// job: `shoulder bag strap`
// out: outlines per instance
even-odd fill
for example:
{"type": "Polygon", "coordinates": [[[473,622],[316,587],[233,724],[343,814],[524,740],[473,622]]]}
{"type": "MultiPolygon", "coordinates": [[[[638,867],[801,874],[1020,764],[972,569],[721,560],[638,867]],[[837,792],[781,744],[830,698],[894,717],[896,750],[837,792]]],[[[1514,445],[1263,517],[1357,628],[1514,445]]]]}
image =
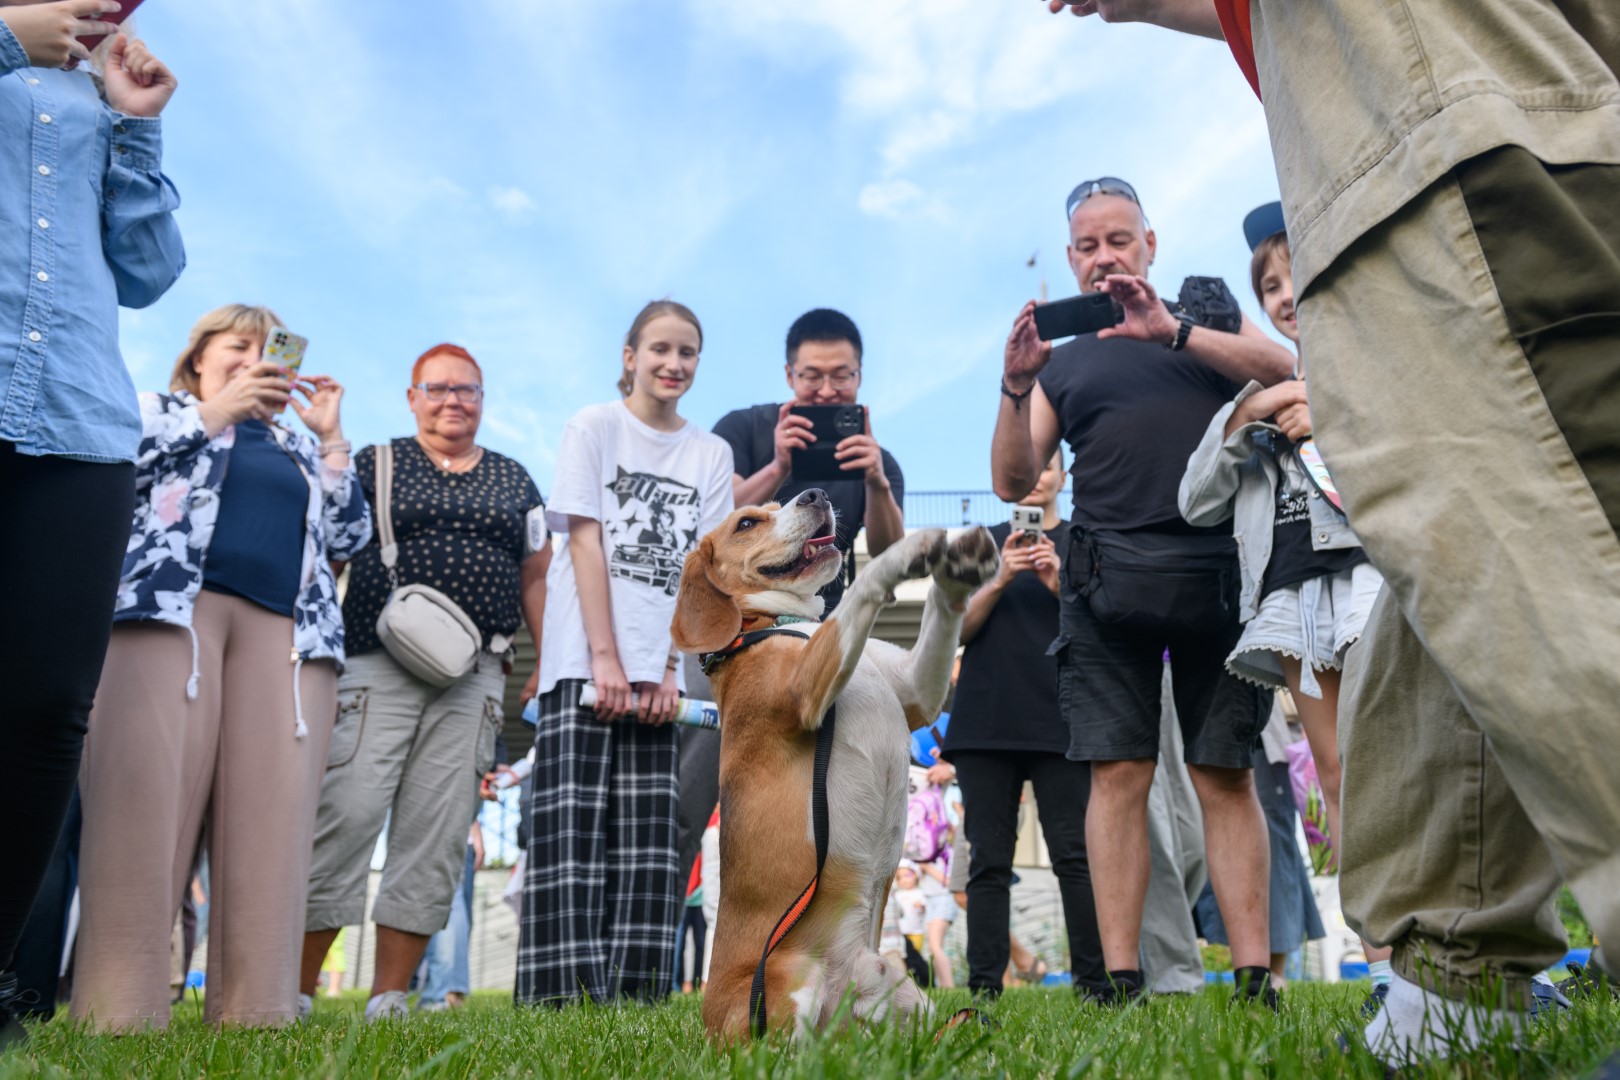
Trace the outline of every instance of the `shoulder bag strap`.
{"type": "Polygon", "coordinates": [[[382,563],[388,573],[391,588],[397,588],[397,575],[398,547],[395,541],[391,516],[391,493],[393,466],[393,450],[391,440],[377,445],[375,457],[376,520],[382,563]]]}

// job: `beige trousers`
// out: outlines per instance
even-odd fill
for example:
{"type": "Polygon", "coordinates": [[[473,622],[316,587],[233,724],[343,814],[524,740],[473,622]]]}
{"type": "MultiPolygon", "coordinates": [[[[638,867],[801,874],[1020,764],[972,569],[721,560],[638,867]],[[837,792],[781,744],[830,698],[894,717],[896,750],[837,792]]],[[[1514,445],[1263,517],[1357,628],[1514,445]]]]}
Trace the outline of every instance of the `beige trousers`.
{"type": "Polygon", "coordinates": [[[185,629],[157,622],[115,626],[87,736],[80,781],[84,813],[80,877],[81,910],[72,1013],[103,1031],[166,1026],[169,1019],[170,931],[189,881],[199,840],[207,832],[211,887],[205,1017],[210,1023],[280,1025],[296,1016],[297,977],[315,810],[335,711],[337,673],[331,660],[305,663],[298,675],[308,736],[295,738],[293,622],[244,599],[204,591],[198,596],[193,619],[198,648],[198,695],[188,701],[185,688],[192,669],[192,640],[185,629]]]}
{"type": "Polygon", "coordinates": [[[1459,997],[1476,995],[1495,979],[1523,1006],[1531,973],[1556,957],[1563,936],[1548,907],[1560,877],[1572,887],[1615,972],[1620,931],[1620,766],[1614,712],[1620,700],[1620,208],[1620,166],[1546,167],[1511,147],[1466,163],[1353,247],[1311,286],[1300,306],[1305,362],[1319,440],[1359,535],[1389,586],[1346,670],[1340,716],[1343,775],[1343,899],[1349,923],[1374,943],[1392,944],[1398,972],[1459,997]]]}

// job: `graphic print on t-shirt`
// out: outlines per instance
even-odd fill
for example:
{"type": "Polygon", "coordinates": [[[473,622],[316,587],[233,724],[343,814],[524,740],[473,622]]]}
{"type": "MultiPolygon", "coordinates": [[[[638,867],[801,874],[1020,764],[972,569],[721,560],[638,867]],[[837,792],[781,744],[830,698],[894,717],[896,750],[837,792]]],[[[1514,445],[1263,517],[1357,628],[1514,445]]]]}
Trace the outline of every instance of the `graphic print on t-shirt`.
{"type": "Polygon", "coordinates": [[[645,583],[672,596],[677,592],[684,558],[697,542],[701,513],[701,495],[694,487],[650,473],[629,472],[616,465],[617,477],[606,488],[618,498],[619,510],[603,523],[611,546],[609,576],[645,583]]]}

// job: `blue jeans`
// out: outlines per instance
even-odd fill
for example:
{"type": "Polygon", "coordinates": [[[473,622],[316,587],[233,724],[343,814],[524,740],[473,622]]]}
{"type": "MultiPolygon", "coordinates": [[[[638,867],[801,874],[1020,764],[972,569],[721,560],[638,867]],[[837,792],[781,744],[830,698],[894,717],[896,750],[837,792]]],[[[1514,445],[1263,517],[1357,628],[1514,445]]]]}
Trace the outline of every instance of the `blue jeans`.
{"type": "Polygon", "coordinates": [[[454,896],[447,925],[431,937],[426,954],[426,973],[418,1004],[442,1003],[450,993],[470,994],[470,968],[469,963],[471,916],[475,873],[474,850],[469,843],[466,850],[461,883],[454,896]]]}

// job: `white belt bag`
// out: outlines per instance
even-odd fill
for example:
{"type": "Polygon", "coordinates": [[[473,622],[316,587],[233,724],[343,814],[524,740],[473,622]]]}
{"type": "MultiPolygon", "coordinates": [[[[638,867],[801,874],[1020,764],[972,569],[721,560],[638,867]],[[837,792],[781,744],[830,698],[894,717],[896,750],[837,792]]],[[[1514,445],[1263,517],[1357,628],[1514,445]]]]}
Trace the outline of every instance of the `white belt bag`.
{"type": "MultiPolygon", "coordinates": [[[[391,593],[377,621],[376,630],[382,645],[396,662],[422,680],[436,686],[447,687],[473,668],[483,648],[482,635],[471,618],[443,592],[423,584],[399,585],[397,568],[398,548],[394,535],[390,511],[393,462],[392,445],[384,442],[375,448],[377,515],[382,563],[388,573],[391,593]]],[[[491,644],[494,651],[504,651],[507,644],[499,639],[491,644]]]]}

